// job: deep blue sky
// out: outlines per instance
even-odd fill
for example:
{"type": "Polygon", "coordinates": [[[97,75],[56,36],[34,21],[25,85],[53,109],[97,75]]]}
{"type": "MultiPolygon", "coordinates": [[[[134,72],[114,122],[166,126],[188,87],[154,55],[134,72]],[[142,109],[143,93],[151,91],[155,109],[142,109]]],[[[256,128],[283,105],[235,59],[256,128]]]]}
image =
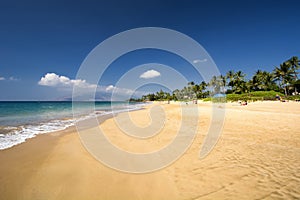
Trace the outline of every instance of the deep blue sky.
{"type": "MultiPolygon", "coordinates": [[[[0,1],[0,100],[55,100],[63,98],[69,95],[62,90],[52,87],[38,85],[38,81],[47,73],[51,72],[74,79],[83,60],[92,49],[102,41],[115,34],[129,29],[148,26],[163,27],[179,31],[191,37],[200,43],[212,57],[222,73],[226,73],[229,70],[243,70],[249,77],[258,69],[271,70],[277,65],[295,55],[300,57],[300,22],[299,1],[263,1],[212,1],[186,1],[162,0],[140,1],[55,1],[0,1]]],[[[149,62],[158,62],[167,63],[169,57],[171,65],[177,65],[171,55],[158,56],[161,52],[145,52],[143,53],[129,56],[122,62],[116,61],[114,66],[107,73],[101,84],[105,86],[114,85],[116,80],[125,72],[136,65],[149,62]],[[126,66],[122,69],[119,65],[126,66]]],[[[191,80],[199,83],[200,79],[188,70],[186,76],[191,80]]]]}

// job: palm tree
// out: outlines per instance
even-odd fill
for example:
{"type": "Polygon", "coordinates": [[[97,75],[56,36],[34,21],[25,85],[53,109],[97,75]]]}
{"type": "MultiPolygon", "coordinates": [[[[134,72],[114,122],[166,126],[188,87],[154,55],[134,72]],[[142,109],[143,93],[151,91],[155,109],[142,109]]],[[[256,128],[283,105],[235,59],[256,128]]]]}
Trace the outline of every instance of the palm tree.
{"type": "Polygon", "coordinates": [[[224,89],[225,91],[225,87],[227,83],[226,76],[220,75],[219,78],[221,82],[221,84],[220,82],[223,92],[225,92],[224,89]]]}
{"type": "Polygon", "coordinates": [[[251,84],[251,88],[255,91],[257,91],[262,90],[263,86],[263,72],[261,70],[257,70],[259,71],[256,71],[254,76],[252,77],[251,84]]]}
{"type": "Polygon", "coordinates": [[[229,78],[228,85],[229,86],[230,86],[231,91],[233,87],[234,74],[236,73],[232,70],[231,70],[227,72],[226,77],[228,80],[229,78]]]}
{"type": "Polygon", "coordinates": [[[192,81],[190,82],[188,82],[189,87],[190,86],[194,86],[196,84],[192,81]]]}
{"type": "Polygon", "coordinates": [[[208,85],[206,82],[202,81],[198,86],[197,98],[204,98],[208,96],[208,91],[205,92],[206,89],[208,85]]]}
{"type": "Polygon", "coordinates": [[[173,96],[177,98],[174,99],[180,100],[184,97],[183,96],[180,90],[178,89],[177,89],[173,91],[173,96]]]}
{"type": "Polygon", "coordinates": [[[250,81],[249,82],[252,90],[257,91],[266,91],[270,90],[275,89],[275,87],[274,78],[272,74],[266,71],[264,71],[258,70],[254,75],[250,81]]]}
{"type": "Polygon", "coordinates": [[[226,78],[224,76],[220,75],[221,76],[213,76],[209,84],[213,89],[213,94],[216,94],[221,92],[225,92],[225,88],[226,78]]]}
{"type": "Polygon", "coordinates": [[[234,93],[241,93],[245,91],[244,88],[245,90],[244,84],[246,83],[245,80],[245,74],[241,71],[237,71],[239,72],[234,73],[232,83],[232,89],[234,93]]]}
{"type": "Polygon", "coordinates": [[[202,92],[203,91],[206,89],[207,85],[208,84],[204,81],[203,81],[199,84],[199,88],[202,92]]]}
{"type": "Polygon", "coordinates": [[[264,83],[267,91],[274,90],[276,89],[276,83],[275,85],[274,75],[272,73],[265,71],[264,72],[264,83]]]}
{"type": "Polygon", "coordinates": [[[279,81],[279,85],[281,88],[283,87],[286,97],[288,93],[288,87],[293,77],[294,72],[293,71],[290,63],[289,62],[285,62],[281,64],[280,63],[280,67],[275,67],[274,71],[273,73],[276,81],[279,81]]]}
{"type": "Polygon", "coordinates": [[[297,56],[293,56],[292,58],[287,61],[288,62],[290,63],[291,67],[295,74],[295,77],[297,73],[296,70],[298,70],[300,67],[300,61],[297,56]]]}
{"type": "MultiPolygon", "coordinates": [[[[291,66],[292,70],[294,73],[294,83],[298,80],[297,75],[298,72],[297,71],[300,67],[300,61],[297,56],[293,56],[292,58],[287,61],[291,66]]],[[[297,88],[298,87],[294,86],[295,90],[295,93],[297,93],[297,88]]]]}

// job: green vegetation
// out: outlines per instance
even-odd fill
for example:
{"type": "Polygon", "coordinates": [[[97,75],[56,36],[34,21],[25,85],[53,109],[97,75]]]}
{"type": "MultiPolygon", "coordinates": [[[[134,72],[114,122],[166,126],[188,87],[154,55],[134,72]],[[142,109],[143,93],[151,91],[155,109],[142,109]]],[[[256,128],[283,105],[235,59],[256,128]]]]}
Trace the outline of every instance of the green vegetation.
{"type": "Polygon", "coordinates": [[[240,94],[228,94],[226,97],[227,101],[239,101],[237,100],[246,101],[254,101],[271,100],[276,100],[275,98],[276,94],[280,96],[283,96],[283,94],[278,92],[272,91],[255,91],[253,92],[246,93],[240,94]]]}
{"type": "Polygon", "coordinates": [[[137,101],[148,101],[175,100],[187,101],[196,99],[200,99],[207,101],[218,98],[218,94],[226,94],[226,101],[239,101],[237,100],[245,101],[270,100],[275,100],[276,94],[282,97],[283,95],[287,99],[295,100],[300,98],[298,91],[300,91],[300,81],[297,76],[300,65],[300,60],[295,56],[277,66],[276,65],[272,72],[257,70],[250,80],[245,79],[246,75],[241,71],[234,72],[236,71],[231,70],[224,75],[216,76],[212,77],[208,84],[203,81],[199,84],[195,84],[194,82],[190,82],[182,89],[177,89],[172,92],[172,94],[165,92],[161,90],[155,93],[145,95],[137,101]]]}
{"type": "MultiPolygon", "coordinates": [[[[256,91],[252,92],[239,94],[227,94],[226,97],[226,101],[232,102],[240,100],[241,101],[255,101],[272,100],[276,100],[275,98],[276,94],[280,96],[284,96],[284,94],[278,92],[272,91],[256,91]]],[[[214,99],[215,98],[208,98],[210,97],[203,99],[203,101],[210,101],[214,99]]],[[[296,95],[295,97],[297,97],[296,95]]],[[[299,99],[299,96],[298,97],[299,99]]]]}

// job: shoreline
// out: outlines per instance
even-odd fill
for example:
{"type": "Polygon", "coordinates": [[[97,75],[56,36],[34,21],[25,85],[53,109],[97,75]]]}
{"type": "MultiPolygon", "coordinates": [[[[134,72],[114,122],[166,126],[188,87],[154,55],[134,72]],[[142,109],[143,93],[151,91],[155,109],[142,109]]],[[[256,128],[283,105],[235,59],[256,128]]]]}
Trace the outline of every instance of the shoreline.
{"type": "MultiPolygon", "coordinates": [[[[222,134],[216,146],[210,154],[202,160],[198,159],[199,151],[208,130],[211,118],[211,108],[209,104],[199,104],[188,107],[192,108],[196,106],[200,109],[200,118],[198,132],[190,148],[175,162],[167,167],[155,172],[144,174],[130,174],[117,171],[105,166],[88,153],[81,143],[74,126],[62,131],[39,135],[19,145],[0,151],[0,199],[146,199],[218,199],[226,197],[233,199],[248,199],[261,198],[268,195],[272,198],[300,198],[299,186],[300,182],[300,177],[297,175],[300,169],[300,126],[296,122],[300,115],[300,103],[258,102],[239,107],[232,104],[226,104],[226,115],[222,134]]],[[[146,127],[151,121],[149,114],[151,109],[156,106],[163,108],[166,114],[164,128],[160,133],[146,140],[138,140],[121,133],[113,118],[106,119],[99,125],[111,142],[120,148],[132,152],[149,152],[161,148],[169,143],[180,126],[180,106],[173,104],[149,104],[145,109],[134,111],[128,113],[132,120],[140,127],[146,127]]],[[[125,113],[120,113],[115,117],[124,121],[125,113]]]]}
{"type": "MultiPolygon", "coordinates": [[[[272,112],[276,114],[276,109],[275,111],[273,105],[270,106],[270,102],[272,104],[291,104],[291,103],[296,105],[300,103],[295,101],[286,102],[272,101],[257,101],[255,102],[251,102],[246,106],[242,106],[240,105],[236,102],[230,102],[224,103],[225,107],[225,110],[238,110],[242,109],[246,111],[255,112],[266,112],[264,111],[272,112]],[[249,110],[248,107],[252,105],[257,104],[261,106],[259,106],[254,109],[249,110]],[[269,105],[266,107],[265,103],[269,105]]],[[[0,149],[0,152],[5,151],[18,146],[26,143],[31,140],[33,140],[39,137],[44,136],[50,135],[55,136],[63,136],[63,134],[71,132],[77,132],[76,128],[76,124],[74,124],[62,130],[58,130],[52,131],[45,133],[36,134],[35,136],[31,138],[27,138],[25,141],[20,143],[4,149],[0,149]]],[[[132,112],[145,109],[149,109],[148,107],[152,105],[185,105],[185,102],[177,101],[168,103],[164,101],[154,101],[150,104],[146,105],[140,108],[132,110],[127,111],[132,112]]],[[[107,114],[96,117],[100,125],[108,119],[109,119],[114,117],[112,113],[107,113],[107,114]]],[[[213,104],[213,102],[202,102],[202,101],[197,104],[189,104],[190,106],[192,105],[200,107],[211,107],[213,104]]],[[[293,109],[288,109],[284,111],[286,112],[285,113],[281,113],[281,115],[288,115],[293,113],[293,109]]],[[[121,113],[127,112],[125,109],[124,111],[116,113],[116,116],[121,113]]],[[[86,119],[82,121],[89,120],[90,119],[86,119]]]]}
{"type": "MultiPolygon", "coordinates": [[[[273,104],[287,104],[287,103],[291,104],[291,103],[296,105],[300,103],[295,101],[284,102],[274,101],[257,101],[255,102],[251,102],[246,106],[242,106],[240,105],[236,102],[230,102],[224,103],[225,106],[225,110],[239,110],[241,109],[256,112],[265,112],[263,111],[273,112],[276,114],[276,110],[274,111],[274,108],[272,104],[270,107],[270,103],[273,104]],[[256,104],[260,105],[260,106],[250,110],[246,108],[254,104],[256,104]],[[266,107],[265,103],[269,105],[266,107]]],[[[62,130],[58,130],[52,131],[45,133],[36,134],[34,137],[28,138],[25,141],[20,143],[4,149],[0,149],[0,152],[13,148],[26,143],[31,140],[35,139],[41,136],[53,135],[54,136],[60,136],[64,134],[64,133],[75,132],[77,133],[76,127],[76,123],[62,130]]],[[[148,107],[152,105],[185,105],[185,102],[177,101],[168,103],[164,101],[154,101],[150,104],[146,105],[140,108],[132,110],[127,111],[132,112],[145,109],[149,109],[148,107]]],[[[99,116],[97,118],[99,125],[109,119],[114,117],[112,113],[107,113],[107,114],[99,116]]],[[[201,101],[196,104],[199,107],[211,107],[213,104],[213,102],[205,102],[201,101]]],[[[285,113],[281,113],[281,115],[288,115],[293,113],[293,109],[288,109],[284,111],[286,112],[285,113]]],[[[124,111],[116,113],[116,116],[121,113],[127,112],[125,109],[124,111]]],[[[194,105],[195,106],[195,104],[188,104],[191,105],[189,106],[194,105]]],[[[89,120],[90,119],[86,119],[82,121],[89,120]]]]}
{"type": "MultiPolygon", "coordinates": [[[[107,118],[106,115],[115,115],[122,112],[128,112],[141,109],[146,105],[144,104],[136,104],[130,106],[134,106],[132,107],[117,108],[114,112],[110,111],[104,110],[95,109],[94,112],[88,113],[83,114],[83,112],[75,115],[70,113],[66,113],[67,117],[63,117],[61,116],[58,118],[43,119],[42,120],[43,116],[39,116],[38,120],[29,122],[24,121],[23,123],[18,123],[14,125],[13,121],[11,126],[10,124],[0,126],[0,151],[3,150],[8,149],[15,146],[23,143],[32,138],[34,138],[39,135],[48,134],[53,132],[62,131],[68,129],[69,127],[76,126],[76,122],[77,123],[91,119],[96,117],[100,121],[102,121],[101,118],[107,118]],[[72,114],[72,117],[68,116],[72,114]]],[[[57,103],[66,103],[66,102],[59,102],[57,103]]],[[[54,111],[49,110],[50,113],[54,111]]],[[[67,102],[68,104],[73,102],[67,102]]],[[[11,121],[13,119],[8,119],[11,121]]],[[[31,101],[28,103],[32,103],[31,101]]]]}

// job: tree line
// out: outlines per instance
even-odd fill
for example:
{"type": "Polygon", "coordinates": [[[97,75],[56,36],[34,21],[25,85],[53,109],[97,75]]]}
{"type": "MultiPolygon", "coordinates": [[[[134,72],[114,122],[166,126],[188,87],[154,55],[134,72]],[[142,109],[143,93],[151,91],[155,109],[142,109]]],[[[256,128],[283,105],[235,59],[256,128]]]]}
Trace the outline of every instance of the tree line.
{"type": "Polygon", "coordinates": [[[177,89],[170,93],[161,90],[158,92],[145,95],[140,99],[133,99],[141,101],[170,100],[185,100],[200,99],[215,95],[220,93],[223,94],[241,94],[248,93],[256,91],[274,91],[282,93],[286,96],[293,94],[297,96],[300,89],[300,81],[297,76],[300,65],[300,61],[297,56],[294,56],[274,68],[272,72],[257,70],[250,80],[246,80],[246,74],[241,71],[242,70],[237,71],[231,70],[224,75],[217,76],[213,76],[209,82],[202,82],[196,85],[193,81],[188,83],[188,85],[181,89],[177,89]]]}

